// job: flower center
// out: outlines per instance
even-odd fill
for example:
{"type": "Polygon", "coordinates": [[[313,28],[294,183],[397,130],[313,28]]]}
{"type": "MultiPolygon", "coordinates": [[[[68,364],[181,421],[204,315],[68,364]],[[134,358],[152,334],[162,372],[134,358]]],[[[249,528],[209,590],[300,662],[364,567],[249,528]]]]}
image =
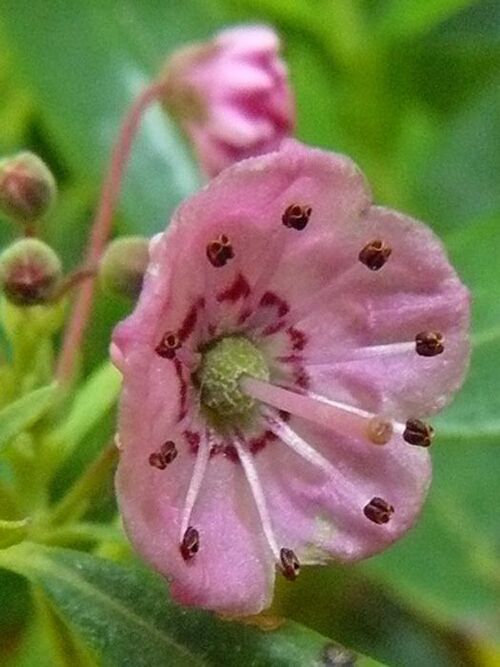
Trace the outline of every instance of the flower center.
{"type": "Polygon", "coordinates": [[[208,417],[217,428],[246,422],[253,412],[256,403],[255,399],[244,393],[240,387],[240,379],[244,374],[263,380],[269,380],[269,368],[260,350],[249,340],[242,336],[235,335],[224,337],[212,342],[202,350],[202,361],[196,376],[201,392],[201,402],[207,413],[208,417]]]}

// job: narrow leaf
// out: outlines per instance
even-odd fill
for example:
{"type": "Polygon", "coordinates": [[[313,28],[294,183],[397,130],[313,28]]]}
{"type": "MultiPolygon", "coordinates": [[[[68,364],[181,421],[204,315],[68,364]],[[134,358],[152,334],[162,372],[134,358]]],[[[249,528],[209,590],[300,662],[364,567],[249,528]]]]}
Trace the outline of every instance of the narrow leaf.
{"type": "Polygon", "coordinates": [[[49,409],[54,403],[58,389],[56,385],[52,384],[30,392],[14,402],[8,405],[0,411],[0,448],[4,445],[37,422],[49,409]]]}

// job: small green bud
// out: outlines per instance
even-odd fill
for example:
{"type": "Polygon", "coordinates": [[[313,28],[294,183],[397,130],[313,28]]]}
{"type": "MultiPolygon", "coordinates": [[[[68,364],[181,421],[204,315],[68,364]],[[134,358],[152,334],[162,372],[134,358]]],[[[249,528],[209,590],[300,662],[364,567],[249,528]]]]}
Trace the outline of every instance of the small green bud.
{"type": "Polygon", "coordinates": [[[22,152],[17,155],[0,160],[0,211],[10,218],[23,224],[32,224],[45,215],[55,200],[57,189],[54,177],[49,169],[38,156],[30,152],[22,152]]]}
{"type": "Polygon", "coordinates": [[[141,291],[143,278],[149,261],[149,239],[138,236],[117,238],[109,244],[100,262],[99,273],[100,282],[104,289],[115,295],[136,299],[141,291]]]}
{"type": "Polygon", "coordinates": [[[33,238],[25,238],[14,243],[4,250],[0,256],[0,283],[7,300],[19,306],[30,306],[43,304],[49,301],[57,284],[62,276],[62,266],[59,258],[52,248],[40,240],[33,238]]]}

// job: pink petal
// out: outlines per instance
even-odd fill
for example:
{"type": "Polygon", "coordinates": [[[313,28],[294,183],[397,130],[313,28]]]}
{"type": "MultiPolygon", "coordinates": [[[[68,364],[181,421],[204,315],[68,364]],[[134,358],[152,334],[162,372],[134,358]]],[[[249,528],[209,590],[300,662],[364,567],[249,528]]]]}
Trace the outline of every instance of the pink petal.
{"type": "Polygon", "coordinates": [[[419,515],[431,478],[430,456],[427,450],[409,445],[399,437],[394,437],[388,445],[378,446],[347,436],[343,437],[299,419],[291,419],[290,426],[330,462],[337,473],[331,477],[305,461],[283,443],[273,443],[257,455],[257,463],[265,489],[270,512],[277,536],[282,544],[291,545],[302,563],[323,562],[331,558],[343,561],[350,561],[368,557],[382,550],[405,533],[419,515]],[[363,513],[363,508],[374,497],[381,497],[394,507],[394,513],[389,522],[383,525],[372,524],[363,513]]]}
{"type": "Polygon", "coordinates": [[[217,457],[210,464],[190,522],[200,533],[200,552],[188,563],[181,557],[179,545],[182,511],[195,459],[182,432],[170,420],[176,413],[176,400],[169,402],[169,397],[177,395],[178,388],[174,377],[165,365],[148,364],[147,354],[143,350],[142,359],[134,358],[145,372],[139,377],[130,378],[122,398],[120,418],[121,453],[116,482],[117,494],[126,532],[138,552],[154,567],[171,581],[171,594],[183,604],[205,607],[225,613],[244,614],[256,613],[269,604],[274,580],[274,566],[260,532],[260,528],[254,507],[246,491],[241,468],[228,459],[217,457]],[[179,452],[176,459],[163,471],[149,465],[148,458],[166,439],[175,441],[179,452]]]}

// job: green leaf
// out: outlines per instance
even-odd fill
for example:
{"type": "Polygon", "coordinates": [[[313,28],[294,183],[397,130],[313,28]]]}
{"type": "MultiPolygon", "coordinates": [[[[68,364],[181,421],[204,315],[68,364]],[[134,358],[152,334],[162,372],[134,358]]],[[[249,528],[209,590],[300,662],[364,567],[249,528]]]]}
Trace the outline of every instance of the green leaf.
{"type": "MultiPolygon", "coordinates": [[[[214,24],[212,8],[209,2],[189,0],[180,8],[179,3],[141,3],[140,12],[134,0],[113,0],[103,3],[79,2],[70,6],[63,0],[53,0],[49,3],[20,3],[15,0],[5,0],[0,6],[0,18],[4,20],[5,36],[16,55],[16,70],[21,72],[39,106],[45,122],[68,164],[78,176],[98,186],[121,120],[132,99],[160,69],[169,52],[181,42],[205,34],[214,24]]],[[[156,107],[145,118],[123,192],[124,228],[129,232],[148,234],[163,228],[169,213],[178,202],[198,187],[199,177],[190,157],[173,124],[156,107]]]]}
{"type": "Polygon", "coordinates": [[[418,0],[392,0],[380,21],[379,28],[382,34],[389,38],[396,39],[423,34],[450,17],[473,4],[475,0],[418,0]]]}
{"type": "Polygon", "coordinates": [[[0,548],[6,548],[18,543],[23,540],[27,533],[27,530],[30,524],[30,518],[24,518],[26,519],[9,521],[0,519],[0,548]]]}
{"type": "Polygon", "coordinates": [[[67,416],[54,433],[50,436],[53,447],[60,450],[61,459],[67,457],[112,408],[116,402],[121,386],[121,374],[111,363],[106,362],[95,370],[79,389],[76,394],[67,416]]]}
{"type": "Polygon", "coordinates": [[[54,403],[58,392],[58,387],[54,384],[30,392],[16,401],[8,405],[0,411],[0,448],[24,431],[28,429],[36,423],[51,407],[54,403]]]}
{"type": "MultiPolygon", "coordinates": [[[[285,621],[266,631],[253,625],[221,619],[210,613],[179,607],[169,600],[164,582],[157,575],[136,566],[126,567],[86,554],[25,543],[0,554],[0,564],[23,574],[42,588],[61,616],[85,638],[94,649],[98,650],[104,664],[117,667],[142,667],[221,665],[239,667],[243,664],[274,667],[318,666],[334,664],[340,650],[332,641],[296,623],[285,621]]],[[[358,658],[357,667],[374,667],[379,664],[367,658],[358,658]]]]}

